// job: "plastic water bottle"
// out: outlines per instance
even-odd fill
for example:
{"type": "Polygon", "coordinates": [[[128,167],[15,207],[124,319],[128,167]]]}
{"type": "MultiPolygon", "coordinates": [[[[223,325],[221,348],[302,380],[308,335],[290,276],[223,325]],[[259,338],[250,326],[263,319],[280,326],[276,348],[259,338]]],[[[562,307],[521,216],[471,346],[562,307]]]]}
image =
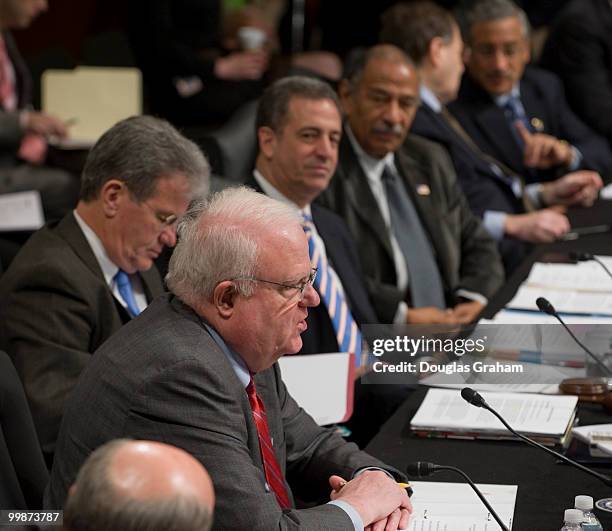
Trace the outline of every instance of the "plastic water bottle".
{"type": "Polygon", "coordinates": [[[564,525],[560,531],[582,531],[581,526],[584,517],[582,510],[576,509],[566,509],[564,515],[564,525]]]}
{"type": "Polygon", "coordinates": [[[593,512],[593,500],[592,496],[580,495],[575,497],[575,508],[583,512],[583,516],[582,531],[603,531],[603,527],[593,512]]]}

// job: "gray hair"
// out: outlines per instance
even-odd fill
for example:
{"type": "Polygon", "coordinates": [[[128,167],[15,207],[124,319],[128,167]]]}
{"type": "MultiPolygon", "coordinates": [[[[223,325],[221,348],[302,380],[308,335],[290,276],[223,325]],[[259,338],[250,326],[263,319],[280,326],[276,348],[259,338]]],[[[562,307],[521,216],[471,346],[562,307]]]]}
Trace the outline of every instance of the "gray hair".
{"type": "Polygon", "coordinates": [[[64,509],[64,530],[70,531],[206,531],[212,526],[212,515],[209,508],[193,497],[181,496],[159,500],[140,500],[116,495],[109,473],[112,461],[118,450],[131,440],[127,439],[116,439],[96,449],[85,462],[77,475],[75,492],[69,496],[64,509]]]}
{"type": "Polygon", "coordinates": [[[402,62],[414,69],[416,68],[413,60],[398,46],[391,44],[379,44],[369,48],[355,48],[349,55],[345,63],[343,78],[349,82],[351,89],[353,89],[359,85],[364,71],[369,63],[374,60],[382,60],[394,62],[402,62]]]}
{"type": "Polygon", "coordinates": [[[81,179],[81,200],[88,201],[96,199],[105,183],[111,179],[117,179],[124,182],[134,199],[141,202],[155,194],[158,180],[178,174],[183,175],[188,180],[192,197],[204,196],[208,193],[210,173],[209,164],[198,146],[179,133],[174,127],[164,120],[148,116],[136,116],[120,121],[102,135],[88,155],[81,179]]]}
{"type": "Polygon", "coordinates": [[[331,100],[341,115],[340,103],[336,93],[327,83],[314,78],[302,76],[291,76],[278,80],[265,90],[260,100],[257,112],[256,123],[256,130],[265,126],[269,127],[276,133],[281,133],[287,122],[290,101],[294,98],[301,98],[309,100],[331,100]]]}
{"type": "Polygon", "coordinates": [[[471,30],[474,25],[478,23],[489,22],[511,17],[518,17],[524,38],[528,38],[530,33],[530,26],[528,18],[524,10],[510,0],[478,0],[465,8],[458,8],[457,15],[464,41],[469,45],[471,42],[471,30]]]}
{"type": "MultiPolygon", "coordinates": [[[[210,299],[216,286],[224,280],[252,278],[257,275],[260,252],[259,235],[276,227],[284,227],[300,221],[297,212],[289,206],[245,187],[227,188],[211,196],[208,200],[192,205],[178,226],[178,241],[170,260],[168,273],[165,280],[170,291],[191,307],[196,307],[200,301],[210,299]]],[[[254,283],[246,281],[236,281],[237,292],[246,297],[253,296],[254,283]]]]}

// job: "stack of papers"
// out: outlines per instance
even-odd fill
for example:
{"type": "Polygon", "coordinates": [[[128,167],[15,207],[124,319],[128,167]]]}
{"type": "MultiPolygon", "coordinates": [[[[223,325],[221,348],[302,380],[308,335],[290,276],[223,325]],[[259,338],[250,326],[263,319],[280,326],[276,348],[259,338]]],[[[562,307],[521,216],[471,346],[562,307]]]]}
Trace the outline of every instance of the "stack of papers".
{"type": "MultiPolygon", "coordinates": [[[[522,284],[517,293],[507,306],[507,308],[539,311],[535,302],[538,297],[544,297],[548,299],[558,312],[565,313],[607,315],[612,316],[612,280],[598,263],[590,261],[573,264],[545,263],[535,263],[526,281],[522,284]]],[[[612,270],[612,257],[597,256],[607,267],[612,270]]]]}
{"type": "MultiPolygon", "coordinates": [[[[548,446],[561,445],[566,447],[575,419],[578,399],[576,396],[503,393],[482,393],[484,399],[518,432],[548,446]]],[[[411,430],[417,435],[427,437],[490,439],[516,439],[495,416],[487,410],[470,405],[465,401],[456,390],[440,389],[429,389],[426,396],[410,424],[411,430]]]]}
{"type": "Polygon", "coordinates": [[[594,425],[574,427],[571,434],[583,442],[589,445],[591,451],[591,455],[596,456],[612,456],[612,424],[600,424],[598,425],[594,425]]]}
{"type": "MultiPolygon", "coordinates": [[[[456,483],[411,481],[414,493],[411,499],[414,506],[409,528],[410,531],[497,531],[501,529],[492,516],[472,489],[466,484],[456,483]]],[[[511,485],[477,484],[478,487],[503,522],[511,530],[518,486],[511,485]]]]}

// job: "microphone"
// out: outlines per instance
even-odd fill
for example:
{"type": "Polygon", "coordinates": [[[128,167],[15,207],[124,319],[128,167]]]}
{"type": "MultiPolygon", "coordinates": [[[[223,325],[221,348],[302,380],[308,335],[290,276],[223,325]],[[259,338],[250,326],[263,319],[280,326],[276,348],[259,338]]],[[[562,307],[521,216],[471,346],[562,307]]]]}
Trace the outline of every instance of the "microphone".
{"type": "Polygon", "coordinates": [[[409,476],[424,477],[428,476],[436,472],[445,470],[452,471],[462,476],[468,483],[500,526],[503,531],[509,531],[507,527],[468,475],[461,470],[455,467],[443,465],[437,465],[430,462],[415,462],[407,465],[406,470],[409,476]]]}
{"type": "Polygon", "coordinates": [[[469,403],[483,408],[487,410],[497,417],[508,430],[517,437],[532,446],[541,449],[564,462],[597,478],[604,483],[608,487],[612,486],[612,478],[597,472],[537,442],[519,433],[512,428],[500,414],[487,403],[481,395],[471,388],[463,388],[460,395],[469,403]]]}
{"type": "Polygon", "coordinates": [[[545,297],[538,297],[536,300],[537,307],[543,312],[556,318],[562,325],[576,343],[593,359],[606,376],[612,376],[612,371],[591,351],[582,343],[578,339],[571,330],[565,323],[551,303],[545,297]]]}
{"type": "Polygon", "coordinates": [[[569,253],[569,259],[576,261],[594,261],[600,265],[604,270],[611,279],[612,277],[612,273],[605,264],[605,263],[591,253],[573,251],[569,253]]]}

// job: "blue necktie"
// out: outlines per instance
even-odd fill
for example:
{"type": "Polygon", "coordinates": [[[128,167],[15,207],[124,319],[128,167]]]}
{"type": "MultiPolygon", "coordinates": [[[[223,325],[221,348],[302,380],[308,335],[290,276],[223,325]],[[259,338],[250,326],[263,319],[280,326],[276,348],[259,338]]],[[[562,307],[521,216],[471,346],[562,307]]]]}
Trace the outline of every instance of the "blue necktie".
{"type": "Polygon", "coordinates": [[[397,176],[386,166],[382,175],[382,179],[386,192],[391,221],[391,228],[405,259],[410,277],[409,282],[412,304],[415,308],[432,306],[442,309],[446,307],[442,280],[439,271],[430,242],[413,203],[401,179],[397,176]]]}
{"type": "Polygon", "coordinates": [[[521,149],[524,147],[524,143],[520,135],[516,129],[515,122],[520,121],[528,131],[532,132],[532,128],[526,115],[526,113],[521,101],[517,96],[512,95],[504,105],[504,109],[505,115],[510,125],[512,133],[521,149]]]}
{"type": "Polygon", "coordinates": [[[131,283],[128,274],[120,269],[114,277],[114,279],[117,285],[119,293],[126,304],[128,312],[132,318],[138,315],[141,312],[136,303],[131,283]]]}
{"type": "Polygon", "coordinates": [[[303,228],[307,236],[310,256],[312,266],[317,268],[317,275],[314,282],[314,286],[326,307],[334,328],[340,352],[350,352],[355,354],[356,367],[360,367],[365,360],[362,360],[362,335],[353,317],[342,293],[336,281],[336,276],[331,273],[331,266],[325,257],[316,248],[313,231],[314,227],[312,217],[303,214],[303,228]]]}

